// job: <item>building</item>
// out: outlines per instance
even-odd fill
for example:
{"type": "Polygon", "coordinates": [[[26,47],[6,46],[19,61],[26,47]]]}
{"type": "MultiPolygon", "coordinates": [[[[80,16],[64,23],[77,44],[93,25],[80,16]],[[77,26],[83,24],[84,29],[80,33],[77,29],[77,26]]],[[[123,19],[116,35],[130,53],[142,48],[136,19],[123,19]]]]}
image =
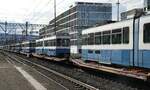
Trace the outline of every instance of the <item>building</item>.
{"type": "Polygon", "coordinates": [[[150,14],[150,0],[140,0],[138,4],[136,2],[133,6],[132,4],[132,8],[128,7],[127,8],[128,11],[124,12],[121,13],[121,20],[129,19],[134,17],[134,16],[138,15],[143,12],[145,12],[145,14],[148,13],[146,14],[150,14]]]}
{"type": "Polygon", "coordinates": [[[78,53],[80,52],[81,38],[81,31],[84,29],[95,26],[96,25],[100,25],[106,23],[108,22],[106,21],[111,21],[112,19],[112,4],[110,3],[98,3],[80,2],[76,2],[75,5],[72,5],[69,10],[66,11],[56,17],[57,18],[50,21],[48,26],[43,28],[39,31],[40,38],[48,37],[52,35],[57,34],[69,33],[71,37],[71,53],[78,53]],[[56,26],[56,28],[53,27],[56,26]],[[56,24],[55,22],[56,20],[56,24]]]}
{"type": "Polygon", "coordinates": [[[148,12],[150,11],[150,0],[146,0],[142,1],[144,2],[144,10],[148,12]]]}
{"type": "Polygon", "coordinates": [[[133,18],[139,15],[144,13],[144,12],[143,8],[138,8],[124,12],[121,13],[121,20],[124,20],[133,18]]]}

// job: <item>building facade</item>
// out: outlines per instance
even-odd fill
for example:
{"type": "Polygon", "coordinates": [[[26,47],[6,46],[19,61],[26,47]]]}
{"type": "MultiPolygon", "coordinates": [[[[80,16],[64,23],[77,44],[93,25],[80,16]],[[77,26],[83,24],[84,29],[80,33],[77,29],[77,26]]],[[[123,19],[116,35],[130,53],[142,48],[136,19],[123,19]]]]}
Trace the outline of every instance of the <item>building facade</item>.
{"type": "Polygon", "coordinates": [[[142,8],[137,8],[135,9],[134,9],[124,12],[121,13],[121,20],[124,20],[133,18],[143,13],[144,15],[144,9],[142,8]]]}
{"type": "Polygon", "coordinates": [[[148,12],[150,11],[150,0],[144,0],[144,10],[148,12]]]}
{"type": "Polygon", "coordinates": [[[112,19],[112,4],[110,3],[96,3],[80,2],[76,2],[75,5],[70,7],[70,9],[59,15],[54,19],[50,21],[48,26],[41,29],[39,33],[40,37],[41,38],[48,37],[55,34],[59,35],[60,34],[68,33],[70,35],[71,39],[71,53],[78,53],[80,52],[81,38],[81,31],[84,29],[95,26],[96,25],[100,25],[106,23],[108,22],[106,21],[111,21],[112,19]],[[53,27],[57,26],[56,27],[56,28],[53,27]]]}
{"type": "MultiPolygon", "coordinates": [[[[131,8],[127,8],[128,11],[122,12],[121,15],[121,20],[129,19],[134,17],[136,14],[140,13],[145,12],[145,14],[150,14],[150,0],[140,0],[139,3],[134,3],[136,4],[132,5],[132,10],[131,8]]],[[[134,0],[134,1],[135,1],[136,0],[134,0]]]]}

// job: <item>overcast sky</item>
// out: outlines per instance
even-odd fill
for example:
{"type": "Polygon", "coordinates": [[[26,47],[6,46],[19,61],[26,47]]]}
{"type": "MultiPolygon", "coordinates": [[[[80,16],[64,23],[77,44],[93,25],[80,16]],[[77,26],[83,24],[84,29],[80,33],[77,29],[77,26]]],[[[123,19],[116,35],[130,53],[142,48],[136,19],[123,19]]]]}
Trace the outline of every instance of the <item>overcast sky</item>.
{"type": "MultiPolygon", "coordinates": [[[[0,21],[6,21],[6,20],[10,22],[22,22],[29,21],[31,23],[35,23],[48,24],[48,23],[53,17],[53,1],[55,0],[0,0],[0,21]]],[[[115,9],[116,5],[115,4],[117,0],[56,0],[57,4],[57,15],[58,15],[63,12],[69,8],[69,6],[78,1],[91,2],[96,2],[107,3],[105,2],[113,3],[113,17],[115,20],[116,13],[115,9]]],[[[120,0],[122,8],[121,7],[121,11],[125,11],[127,9],[125,8],[130,9],[138,7],[142,7],[143,3],[142,0],[120,0]]]]}

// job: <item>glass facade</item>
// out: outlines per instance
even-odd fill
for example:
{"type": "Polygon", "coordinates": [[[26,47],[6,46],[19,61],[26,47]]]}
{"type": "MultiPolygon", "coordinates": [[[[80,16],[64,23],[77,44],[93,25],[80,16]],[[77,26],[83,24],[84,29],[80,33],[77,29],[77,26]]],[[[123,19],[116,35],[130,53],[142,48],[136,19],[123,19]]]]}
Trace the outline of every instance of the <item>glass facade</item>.
{"type": "Polygon", "coordinates": [[[147,0],[147,10],[150,11],[150,0],[147,0]]]}
{"type": "Polygon", "coordinates": [[[40,38],[47,37],[48,37],[55,34],[65,33],[69,33],[71,38],[71,45],[75,46],[79,46],[80,47],[82,41],[81,36],[81,31],[84,29],[95,26],[97,24],[99,24],[105,21],[111,21],[112,19],[112,4],[110,3],[95,3],[81,2],[77,2],[75,6],[72,7],[68,10],[56,17],[56,27],[54,30],[54,19],[49,22],[49,26],[46,27],[40,30],[40,38]]]}

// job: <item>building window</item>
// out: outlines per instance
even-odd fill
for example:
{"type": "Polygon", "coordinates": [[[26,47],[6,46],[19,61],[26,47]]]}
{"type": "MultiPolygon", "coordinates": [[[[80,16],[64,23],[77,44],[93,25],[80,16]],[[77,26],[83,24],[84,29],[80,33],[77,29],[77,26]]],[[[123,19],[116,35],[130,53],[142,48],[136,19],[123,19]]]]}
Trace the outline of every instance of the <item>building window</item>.
{"type": "Polygon", "coordinates": [[[144,41],[143,39],[144,43],[150,43],[150,23],[146,23],[148,24],[144,24],[144,33],[143,37],[144,41]]]}
{"type": "Polygon", "coordinates": [[[147,8],[149,12],[150,9],[150,0],[147,0],[147,8]]]}
{"type": "Polygon", "coordinates": [[[124,27],[123,30],[123,42],[124,44],[128,44],[129,42],[129,27],[124,27]]]}
{"type": "Polygon", "coordinates": [[[116,30],[112,30],[112,44],[121,44],[121,39],[122,41],[121,37],[122,37],[121,29],[114,29],[116,30]]]}

